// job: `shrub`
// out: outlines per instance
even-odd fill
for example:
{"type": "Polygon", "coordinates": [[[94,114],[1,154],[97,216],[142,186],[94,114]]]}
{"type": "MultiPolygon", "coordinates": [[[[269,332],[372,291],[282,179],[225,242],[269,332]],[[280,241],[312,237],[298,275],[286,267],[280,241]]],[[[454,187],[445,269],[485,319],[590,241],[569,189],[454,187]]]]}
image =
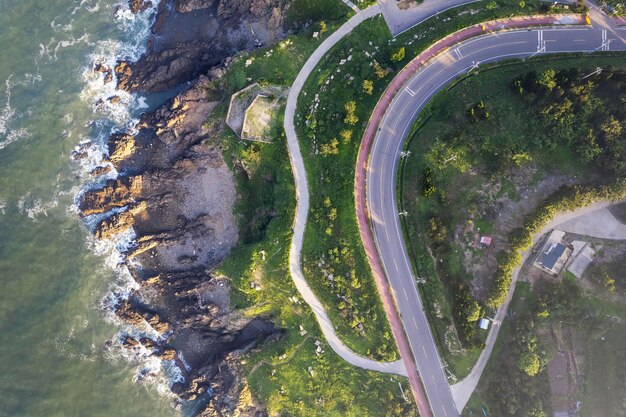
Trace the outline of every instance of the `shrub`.
{"type": "Polygon", "coordinates": [[[405,52],[405,47],[402,47],[392,53],[390,58],[392,62],[398,62],[402,61],[405,57],[406,51],[405,52]]]}
{"type": "Polygon", "coordinates": [[[369,80],[363,80],[362,87],[363,91],[365,94],[372,95],[373,93],[373,82],[369,80]]]}
{"type": "Polygon", "coordinates": [[[626,199],[626,178],[621,178],[608,185],[594,186],[569,186],[563,187],[545,201],[544,205],[536,209],[525,217],[523,226],[513,230],[508,235],[510,246],[509,251],[501,251],[498,255],[498,269],[492,285],[487,303],[491,308],[496,308],[506,300],[513,272],[519,265],[522,259],[522,253],[531,248],[532,239],[557,213],[570,211],[590,205],[597,201],[617,202],[626,199]]]}
{"type": "Polygon", "coordinates": [[[344,122],[351,125],[355,125],[358,121],[358,118],[355,113],[356,111],[356,102],[354,101],[348,101],[345,105],[344,107],[346,112],[346,115],[344,119],[344,122]]]}

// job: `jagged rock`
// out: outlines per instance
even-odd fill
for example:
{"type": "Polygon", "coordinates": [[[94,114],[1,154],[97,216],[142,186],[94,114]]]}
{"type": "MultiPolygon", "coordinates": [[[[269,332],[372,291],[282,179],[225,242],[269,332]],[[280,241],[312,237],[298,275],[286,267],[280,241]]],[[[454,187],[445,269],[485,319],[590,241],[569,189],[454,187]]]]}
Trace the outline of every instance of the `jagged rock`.
{"type": "Polygon", "coordinates": [[[111,104],[115,105],[119,104],[121,101],[121,100],[120,96],[116,95],[109,97],[107,99],[111,104]]]}
{"type": "Polygon", "coordinates": [[[282,26],[283,22],[283,16],[282,9],[279,7],[274,7],[272,9],[266,25],[268,29],[273,30],[277,30],[282,26]]]}
{"type": "Polygon", "coordinates": [[[119,167],[121,162],[127,159],[135,152],[136,144],[134,136],[127,133],[115,133],[110,136],[108,141],[109,157],[110,161],[117,167],[119,167]]]}
{"type": "Polygon", "coordinates": [[[79,205],[82,215],[87,216],[93,214],[103,213],[111,210],[115,208],[119,208],[138,201],[141,193],[142,185],[142,176],[127,176],[114,179],[108,180],[103,188],[94,190],[87,191],[81,198],[79,205]]]}
{"type": "Polygon", "coordinates": [[[129,91],[134,91],[138,86],[138,82],[134,79],[133,74],[133,70],[130,62],[126,61],[121,61],[115,66],[114,70],[117,77],[117,88],[122,90],[129,91]]]}
{"type": "Polygon", "coordinates": [[[187,13],[195,10],[206,9],[211,8],[214,4],[216,0],[176,0],[174,4],[175,10],[179,13],[187,13]]]}
{"type": "Polygon", "coordinates": [[[145,338],[142,338],[138,341],[148,350],[152,350],[158,348],[158,343],[153,340],[149,338],[143,337],[145,338]]]}
{"type": "Polygon", "coordinates": [[[136,306],[134,307],[129,300],[124,300],[117,308],[115,312],[118,317],[127,323],[136,326],[140,326],[144,321],[151,325],[154,330],[160,333],[164,333],[170,330],[170,326],[168,322],[164,321],[159,314],[144,309],[136,306]]]}
{"type": "Polygon", "coordinates": [[[109,165],[105,165],[107,166],[100,166],[93,169],[89,174],[94,177],[100,176],[105,174],[111,171],[112,167],[109,165]]]}
{"type": "Polygon", "coordinates": [[[125,336],[122,341],[122,346],[127,349],[131,349],[140,346],[140,342],[130,336],[125,336]]]}
{"type": "Polygon", "coordinates": [[[142,0],[128,0],[129,8],[133,14],[135,14],[143,12],[153,5],[154,4],[150,1],[142,0]]]}
{"type": "Polygon", "coordinates": [[[165,349],[156,355],[159,359],[164,360],[173,360],[176,358],[177,354],[176,350],[171,348],[169,348],[165,349]]]}
{"type": "Polygon", "coordinates": [[[143,201],[135,205],[131,206],[129,209],[123,212],[115,214],[103,220],[96,226],[95,235],[97,239],[107,239],[134,226],[134,217],[143,213],[144,213],[148,206],[147,201],[143,201]]]}

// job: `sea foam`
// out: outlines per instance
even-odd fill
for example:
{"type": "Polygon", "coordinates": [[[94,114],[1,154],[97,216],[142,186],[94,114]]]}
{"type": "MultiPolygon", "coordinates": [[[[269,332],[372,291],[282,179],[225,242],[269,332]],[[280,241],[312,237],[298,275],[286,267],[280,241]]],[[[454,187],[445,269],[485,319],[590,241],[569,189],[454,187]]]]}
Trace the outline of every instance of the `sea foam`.
{"type": "MultiPolygon", "coordinates": [[[[125,41],[109,39],[93,43],[93,51],[87,58],[87,63],[82,72],[84,86],[80,95],[81,99],[91,107],[96,117],[90,123],[97,133],[91,137],[81,137],[73,153],[82,155],[77,161],[83,186],[75,196],[71,211],[78,212],[78,203],[82,194],[87,190],[102,186],[106,180],[116,178],[119,174],[112,166],[109,172],[97,178],[92,178],[89,174],[94,168],[107,165],[108,149],[107,141],[110,134],[123,129],[132,134],[138,121],[136,114],[139,110],[148,107],[145,98],[117,89],[117,81],[114,69],[119,60],[136,61],[145,50],[145,46],[156,11],[156,3],[149,9],[137,15],[131,14],[126,2],[115,6],[115,24],[128,35],[125,41]],[[105,68],[111,70],[112,80],[105,84],[105,74],[93,71],[96,65],[101,65],[105,68]],[[116,96],[117,100],[108,100],[116,96]]],[[[119,330],[106,356],[113,361],[121,359],[137,364],[133,380],[137,382],[150,381],[161,395],[171,398],[176,398],[169,388],[176,382],[184,382],[183,372],[174,361],[161,361],[143,347],[128,349],[121,348],[124,337],[130,336],[137,340],[145,336],[161,343],[170,334],[159,334],[146,323],[134,327],[119,319],[114,312],[117,305],[126,300],[140,288],[129,272],[128,267],[141,268],[135,262],[126,259],[125,254],[136,245],[136,234],[131,228],[106,240],[99,240],[90,234],[87,238],[87,245],[91,251],[102,258],[105,266],[115,271],[117,277],[99,303],[106,321],[115,325],[119,330]]],[[[126,210],[121,208],[105,214],[89,216],[83,219],[85,226],[92,231],[98,223],[108,216],[126,210]]],[[[71,13],[75,14],[82,7],[94,12],[100,7],[98,2],[83,0],[71,13]]],[[[40,45],[41,53],[55,55],[51,45],[40,45]]]]}

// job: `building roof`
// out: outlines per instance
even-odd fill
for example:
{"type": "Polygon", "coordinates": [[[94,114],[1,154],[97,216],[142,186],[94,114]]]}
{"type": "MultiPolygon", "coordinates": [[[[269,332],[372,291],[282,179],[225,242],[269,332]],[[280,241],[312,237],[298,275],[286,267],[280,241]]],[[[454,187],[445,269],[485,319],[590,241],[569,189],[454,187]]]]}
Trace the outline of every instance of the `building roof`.
{"type": "Polygon", "coordinates": [[[482,329],[488,329],[489,325],[489,320],[485,319],[486,318],[481,318],[479,322],[479,327],[482,329]]]}
{"type": "Polygon", "coordinates": [[[539,263],[543,266],[548,269],[552,269],[554,267],[558,260],[564,253],[566,248],[563,244],[559,243],[553,243],[547,251],[542,254],[539,263]]]}
{"type": "Polygon", "coordinates": [[[482,236],[480,239],[480,243],[485,245],[488,246],[492,243],[492,237],[486,236],[482,236]]]}

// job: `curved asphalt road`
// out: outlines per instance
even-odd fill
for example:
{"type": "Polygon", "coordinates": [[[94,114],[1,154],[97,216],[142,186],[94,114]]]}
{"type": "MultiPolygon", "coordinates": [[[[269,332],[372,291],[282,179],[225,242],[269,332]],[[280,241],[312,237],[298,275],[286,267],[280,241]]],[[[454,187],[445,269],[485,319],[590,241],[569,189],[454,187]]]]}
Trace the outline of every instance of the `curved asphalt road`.
{"type": "MultiPolygon", "coordinates": [[[[400,225],[396,197],[396,181],[401,151],[409,131],[418,114],[433,96],[458,76],[486,63],[547,53],[584,52],[607,50],[626,50],[626,30],[613,28],[608,29],[580,27],[568,28],[563,27],[538,30],[515,30],[485,35],[470,39],[454,46],[426,63],[409,78],[387,109],[375,138],[368,165],[367,184],[367,202],[377,247],[387,276],[434,416],[439,417],[453,417],[459,414],[444,372],[419,296],[400,225]]],[[[458,404],[461,410],[465,404],[466,399],[458,404]]]]}

